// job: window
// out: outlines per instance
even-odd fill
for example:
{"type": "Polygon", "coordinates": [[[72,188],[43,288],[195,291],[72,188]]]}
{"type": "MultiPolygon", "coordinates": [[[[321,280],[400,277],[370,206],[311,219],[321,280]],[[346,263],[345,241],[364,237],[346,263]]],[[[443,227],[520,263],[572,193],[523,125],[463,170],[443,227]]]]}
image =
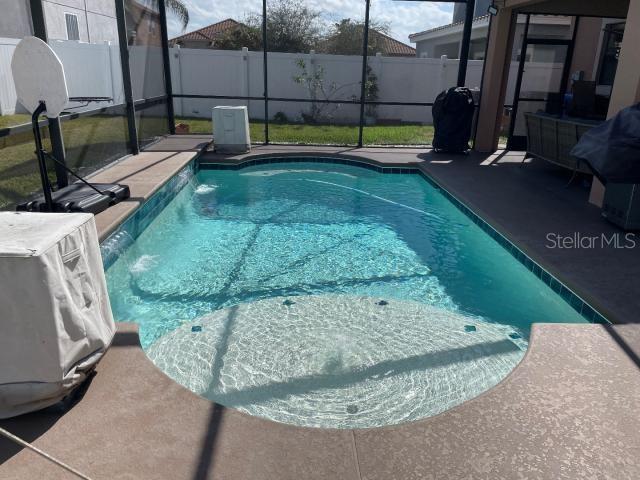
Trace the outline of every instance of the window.
{"type": "Polygon", "coordinates": [[[78,21],[77,15],[68,13],[65,13],[66,28],[67,34],[67,39],[70,40],[76,40],[76,41],[80,40],[79,32],[78,21]]]}
{"type": "Polygon", "coordinates": [[[598,84],[612,86],[614,81],[623,37],[624,33],[625,23],[621,22],[607,25],[604,30],[603,44],[601,58],[600,69],[598,77],[598,84]]]}

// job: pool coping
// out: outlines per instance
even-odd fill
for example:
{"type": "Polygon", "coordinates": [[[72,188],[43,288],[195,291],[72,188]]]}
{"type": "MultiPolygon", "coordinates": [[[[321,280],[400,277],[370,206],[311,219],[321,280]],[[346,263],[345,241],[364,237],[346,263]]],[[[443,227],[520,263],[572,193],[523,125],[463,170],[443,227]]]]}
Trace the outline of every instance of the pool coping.
{"type": "MultiPolygon", "coordinates": [[[[640,399],[640,382],[635,365],[617,348],[608,330],[631,331],[632,326],[556,324],[534,324],[531,344],[522,361],[496,386],[440,414],[403,424],[364,429],[313,428],[278,423],[218,405],[177,384],[151,362],[141,348],[136,324],[119,323],[114,343],[97,368],[96,377],[80,402],[64,415],[40,412],[0,421],[0,425],[19,435],[23,427],[29,432],[43,430],[32,443],[45,451],[66,461],[85,474],[108,478],[207,478],[285,480],[326,480],[335,478],[380,480],[418,478],[475,478],[508,479],[527,472],[541,479],[588,478],[599,473],[605,478],[634,479],[640,475],[640,463],[634,453],[640,446],[638,417],[623,412],[626,399],[640,399]],[[591,355],[577,356],[576,351],[586,351],[591,355]]],[[[0,472],[15,478],[67,479],[65,472],[25,450],[11,455],[0,467],[0,472]]]]}

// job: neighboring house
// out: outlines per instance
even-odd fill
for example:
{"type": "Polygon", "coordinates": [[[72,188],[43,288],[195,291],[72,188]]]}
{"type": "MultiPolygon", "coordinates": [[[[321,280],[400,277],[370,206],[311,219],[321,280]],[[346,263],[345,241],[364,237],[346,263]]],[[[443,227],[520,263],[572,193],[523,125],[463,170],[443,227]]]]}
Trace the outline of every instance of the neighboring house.
{"type": "MultiPolygon", "coordinates": [[[[474,18],[486,15],[489,8],[493,2],[492,0],[476,0],[475,4],[474,13],[474,18]]],[[[464,22],[466,14],[466,3],[456,3],[454,6],[452,23],[464,22]]]]}
{"type": "Polygon", "coordinates": [[[184,48],[199,48],[203,49],[210,48],[215,48],[215,40],[222,35],[238,28],[246,27],[246,25],[230,18],[182,35],[169,40],[169,46],[173,47],[177,45],[184,48]]]}
{"type": "Polygon", "coordinates": [[[143,5],[141,1],[135,1],[133,2],[125,2],[125,21],[127,29],[127,39],[129,45],[137,45],[162,46],[162,34],[160,26],[160,17],[158,12],[143,5]]]}
{"type": "Polygon", "coordinates": [[[401,57],[416,57],[416,49],[397,40],[383,33],[373,29],[369,29],[369,37],[375,39],[382,55],[382,56],[401,57]]]}
{"type": "Polygon", "coordinates": [[[29,4],[26,0],[21,1],[9,0],[2,3],[2,13],[0,16],[0,38],[8,38],[19,39],[32,34],[31,14],[29,4]]]}
{"type": "MultiPolygon", "coordinates": [[[[625,24],[624,20],[593,17],[581,18],[578,28],[571,72],[580,71],[584,72],[584,78],[595,81],[598,88],[598,92],[607,95],[614,80],[625,24]]],[[[460,47],[464,22],[459,21],[410,35],[411,42],[415,43],[418,58],[439,58],[444,55],[451,59],[459,58],[460,47]]],[[[528,38],[559,39],[570,40],[573,23],[572,17],[548,15],[531,15],[528,38]]],[[[490,18],[488,14],[474,18],[472,29],[469,58],[473,60],[484,60],[490,18]]],[[[566,52],[554,45],[529,45],[526,61],[549,63],[563,63],[566,52]]],[[[526,16],[521,14],[517,19],[512,56],[513,61],[519,61],[524,35],[526,16]]],[[[464,18],[464,5],[456,5],[453,19],[464,18]],[[462,6],[462,14],[458,8],[462,6]]]]}
{"type": "Polygon", "coordinates": [[[118,37],[115,7],[115,2],[100,0],[42,0],[48,39],[53,40],[73,40],[90,43],[118,42],[118,37]]]}
{"type": "MultiPolygon", "coordinates": [[[[246,25],[233,19],[227,19],[202,28],[182,35],[169,40],[169,45],[172,47],[178,45],[184,48],[216,48],[215,43],[217,38],[228,33],[233,30],[239,28],[246,27],[246,25]]],[[[378,31],[371,29],[369,35],[375,38],[383,56],[406,57],[416,57],[416,49],[378,31]]],[[[322,50],[322,45],[318,45],[319,50],[322,50]]]]}
{"type": "MultiPolygon", "coordinates": [[[[42,0],[48,40],[68,40],[89,43],[99,43],[110,42],[114,44],[118,43],[117,21],[114,0],[42,0]]],[[[125,1],[125,10],[129,44],[161,45],[161,34],[159,26],[159,14],[154,10],[144,5],[144,1],[125,1]]],[[[0,17],[0,37],[20,39],[33,33],[29,2],[25,0],[11,0],[2,5],[3,11],[0,17]]]]}
{"type": "MultiPolygon", "coordinates": [[[[416,52],[418,57],[427,58],[439,58],[444,55],[454,59],[459,58],[460,48],[464,23],[464,20],[409,35],[410,41],[416,44],[416,52]]],[[[556,39],[569,39],[572,23],[570,18],[557,16],[537,16],[531,18],[529,30],[529,37],[556,39]]],[[[474,18],[472,28],[471,41],[469,53],[469,59],[476,60],[484,59],[490,16],[485,14],[474,18]]],[[[532,61],[554,61],[554,57],[557,53],[557,49],[538,44],[530,52],[533,56],[532,61]]],[[[520,16],[517,21],[513,52],[513,59],[518,59],[524,34],[525,16],[520,16]]]]}
{"type": "MultiPolygon", "coordinates": [[[[369,28],[369,51],[375,54],[379,54],[386,57],[416,57],[416,52],[415,48],[405,44],[377,30],[369,28]],[[371,50],[375,48],[375,52],[371,50]]],[[[317,51],[323,53],[346,55],[361,55],[362,48],[361,44],[362,40],[357,38],[362,36],[362,29],[352,40],[357,45],[346,45],[339,43],[342,41],[340,36],[330,36],[320,41],[317,46],[317,51]]]]}

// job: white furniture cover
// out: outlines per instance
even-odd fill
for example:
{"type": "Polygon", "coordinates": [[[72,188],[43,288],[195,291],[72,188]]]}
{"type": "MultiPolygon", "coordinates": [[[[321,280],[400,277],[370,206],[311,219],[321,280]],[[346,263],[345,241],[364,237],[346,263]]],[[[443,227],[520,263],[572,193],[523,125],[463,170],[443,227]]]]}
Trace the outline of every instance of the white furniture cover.
{"type": "Polygon", "coordinates": [[[216,152],[225,153],[242,153],[249,152],[251,148],[247,106],[218,106],[213,108],[212,115],[214,146],[216,152]]]}
{"type": "Polygon", "coordinates": [[[95,223],[92,214],[73,213],[0,212],[0,418],[6,418],[46,407],[58,402],[84,381],[90,371],[103,355],[113,339],[115,328],[108,297],[95,223]]]}

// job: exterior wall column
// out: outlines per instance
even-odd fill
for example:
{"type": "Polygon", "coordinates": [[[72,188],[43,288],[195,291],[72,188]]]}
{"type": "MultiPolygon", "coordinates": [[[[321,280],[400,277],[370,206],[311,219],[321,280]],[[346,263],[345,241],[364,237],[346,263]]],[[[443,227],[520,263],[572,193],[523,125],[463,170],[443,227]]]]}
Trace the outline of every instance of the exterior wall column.
{"type": "MultiPolygon", "coordinates": [[[[622,44],[608,111],[608,118],[615,116],[619,111],[640,101],[640,48],[637,47],[640,43],[640,1],[634,0],[630,2],[622,44]]],[[[598,206],[602,206],[605,190],[604,185],[594,177],[590,194],[589,202],[598,206]]]]}
{"type": "Polygon", "coordinates": [[[492,16],[488,42],[487,55],[482,84],[481,103],[478,116],[478,124],[475,142],[475,150],[482,152],[492,152],[497,150],[499,133],[503,111],[512,52],[513,36],[513,12],[511,8],[501,8],[496,16],[492,16]]]}

